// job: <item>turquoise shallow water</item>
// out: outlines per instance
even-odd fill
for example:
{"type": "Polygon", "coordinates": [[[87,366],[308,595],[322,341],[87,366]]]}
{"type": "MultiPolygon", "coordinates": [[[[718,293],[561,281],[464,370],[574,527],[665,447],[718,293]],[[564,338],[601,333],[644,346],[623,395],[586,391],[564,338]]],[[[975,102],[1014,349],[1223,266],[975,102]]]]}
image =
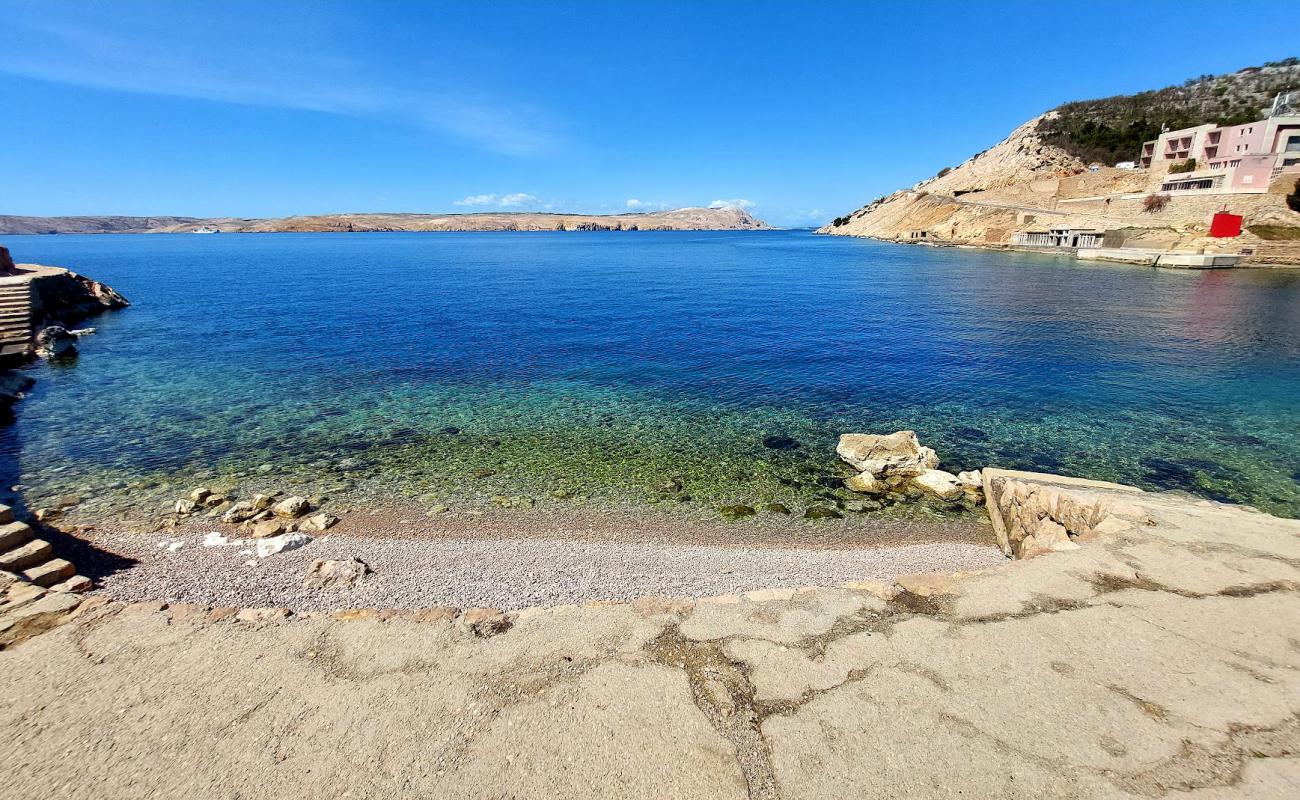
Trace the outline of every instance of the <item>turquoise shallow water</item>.
{"type": "Polygon", "coordinates": [[[1179,272],[1082,264],[1058,257],[898,246],[795,232],[647,233],[153,235],[9,237],[16,259],[66,266],[110,283],[135,304],[129,310],[99,317],[76,365],[35,367],[38,386],[0,437],[0,481],[24,485],[33,499],[113,484],[185,483],[194,473],[271,475],[401,497],[456,498],[577,492],[597,500],[658,500],[657,487],[675,476],[695,503],[813,501],[835,487],[834,441],[840,432],[915,429],[951,469],[998,466],[1058,471],[1252,504],[1275,513],[1300,517],[1300,274],[1281,271],[1179,272]],[[789,437],[784,449],[763,444],[771,436],[789,437]]]}

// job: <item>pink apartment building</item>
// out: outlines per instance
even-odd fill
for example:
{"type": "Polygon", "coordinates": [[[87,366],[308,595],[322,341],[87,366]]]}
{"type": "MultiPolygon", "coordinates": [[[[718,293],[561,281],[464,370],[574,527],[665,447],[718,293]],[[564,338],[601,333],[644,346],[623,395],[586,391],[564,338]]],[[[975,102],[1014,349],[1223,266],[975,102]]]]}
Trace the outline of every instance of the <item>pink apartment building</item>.
{"type": "Polygon", "coordinates": [[[1284,172],[1300,172],[1300,92],[1278,94],[1269,117],[1258,121],[1232,126],[1205,125],[1162,133],[1158,139],[1144,143],[1138,162],[1141,167],[1180,163],[1192,159],[1196,160],[1196,171],[1168,175],[1162,184],[1162,191],[1217,190],[1221,192],[1265,192],[1273,180],[1284,172]]]}

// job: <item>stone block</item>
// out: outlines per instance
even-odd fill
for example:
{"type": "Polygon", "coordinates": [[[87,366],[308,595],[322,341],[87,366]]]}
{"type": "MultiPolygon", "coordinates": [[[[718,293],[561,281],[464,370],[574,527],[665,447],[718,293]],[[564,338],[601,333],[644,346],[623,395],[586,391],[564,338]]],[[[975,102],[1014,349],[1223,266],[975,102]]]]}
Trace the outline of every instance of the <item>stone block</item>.
{"type": "Polygon", "coordinates": [[[28,542],[0,556],[0,569],[11,571],[19,571],[31,566],[42,563],[53,557],[53,550],[50,543],[37,539],[28,542]]]}
{"type": "Polygon", "coordinates": [[[50,587],[51,591],[62,592],[82,593],[88,591],[93,588],[93,583],[89,578],[79,575],[74,575],[65,580],[55,584],[50,587]]]}
{"type": "Polygon", "coordinates": [[[76,571],[73,564],[63,559],[55,558],[24,570],[23,575],[31,582],[37,585],[48,587],[52,586],[74,576],[76,571]]]}
{"type": "Polygon", "coordinates": [[[31,540],[33,532],[30,526],[22,522],[10,521],[0,527],[0,552],[6,552],[31,540]]]}

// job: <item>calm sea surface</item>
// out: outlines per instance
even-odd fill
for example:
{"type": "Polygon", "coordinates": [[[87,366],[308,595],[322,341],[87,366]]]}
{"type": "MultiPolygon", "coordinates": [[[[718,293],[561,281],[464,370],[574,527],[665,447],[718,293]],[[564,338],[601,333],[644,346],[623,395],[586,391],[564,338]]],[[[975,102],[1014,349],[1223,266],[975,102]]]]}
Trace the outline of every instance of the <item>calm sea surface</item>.
{"type": "Polygon", "coordinates": [[[833,482],[835,440],[840,432],[915,429],[953,471],[987,465],[1055,471],[1253,504],[1271,512],[1300,517],[1300,273],[1280,271],[1188,272],[1079,264],[1066,258],[898,246],[797,232],[644,233],[143,235],[7,237],[16,260],[62,265],[107,282],[132,300],[133,308],[98,318],[75,366],[37,366],[37,387],[0,434],[0,479],[39,497],[118,485],[184,484],[195,474],[272,476],[401,498],[480,500],[495,494],[655,500],[655,488],[675,476],[696,503],[807,500],[833,482]],[[770,436],[790,437],[783,450],[763,445],[770,436]]]}

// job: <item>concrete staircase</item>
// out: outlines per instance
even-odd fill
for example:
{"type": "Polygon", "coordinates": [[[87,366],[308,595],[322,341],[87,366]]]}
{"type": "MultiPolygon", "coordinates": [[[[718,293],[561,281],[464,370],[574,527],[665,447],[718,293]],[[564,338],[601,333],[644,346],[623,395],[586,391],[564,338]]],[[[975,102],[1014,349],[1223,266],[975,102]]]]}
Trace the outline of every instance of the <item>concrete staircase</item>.
{"type": "Polygon", "coordinates": [[[25,355],[31,347],[32,338],[31,321],[31,284],[26,278],[1,278],[0,283],[0,358],[9,358],[25,355]]]}
{"type": "Polygon", "coordinates": [[[27,523],[15,521],[11,508],[0,504],[0,615],[40,598],[48,593],[76,593],[88,590],[93,585],[88,578],[76,574],[75,566],[69,561],[56,557],[50,543],[35,537],[35,532],[27,523]]]}

